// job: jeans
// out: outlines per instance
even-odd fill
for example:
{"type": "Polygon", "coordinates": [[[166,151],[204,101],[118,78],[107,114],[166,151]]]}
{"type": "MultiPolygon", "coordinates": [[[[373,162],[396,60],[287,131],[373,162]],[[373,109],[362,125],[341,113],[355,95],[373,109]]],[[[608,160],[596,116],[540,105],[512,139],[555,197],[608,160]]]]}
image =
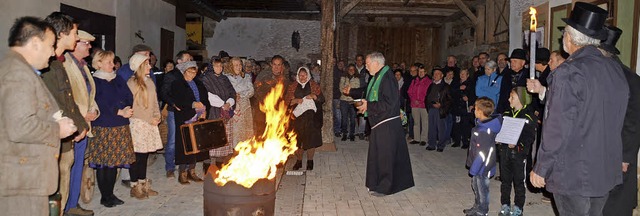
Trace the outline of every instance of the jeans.
{"type": "Polygon", "coordinates": [[[453,116],[450,114],[449,113],[445,119],[445,136],[448,140],[449,139],[453,136],[451,136],[451,132],[453,127],[453,116]]]}
{"type": "Polygon", "coordinates": [[[554,198],[559,214],[563,216],[603,216],[603,208],[605,204],[608,197],[608,194],[602,197],[585,197],[577,195],[568,195],[554,194],[554,198]]]}
{"type": "Polygon", "coordinates": [[[340,108],[342,116],[341,127],[343,136],[349,134],[347,135],[352,136],[354,135],[355,127],[355,122],[356,116],[355,107],[347,102],[348,101],[341,101],[340,108]]]}
{"type": "Polygon", "coordinates": [[[175,133],[176,131],[175,116],[174,112],[170,111],[169,110],[167,118],[168,134],[168,136],[167,143],[165,147],[165,154],[164,152],[165,160],[165,170],[169,172],[173,172],[175,169],[175,160],[174,162],[175,156],[175,133]]]}
{"type": "Polygon", "coordinates": [[[412,112],[407,112],[408,120],[407,129],[409,138],[412,139],[414,139],[414,128],[413,130],[414,124],[414,120],[412,114],[412,112]]]}
{"type": "Polygon", "coordinates": [[[365,133],[366,123],[365,117],[362,115],[360,115],[357,117],[358,121],[358,127],[356,133],[357,134],[363,134],[365,133]]]}
{"type": "Polygon", "coordinates": [[[478,213],[487,214],[489,209],[489,185],[490,181],[488,177],[483,175],[477,175],[472,177],[472,189],[474,190],[475,198],[474,207],[478,207],[477,208],[478,213]]]}
{"type": "MultiPolygon", "coordinates": [[[[341,128],[342,122],[341,124],[342,116],[342,108],[343,104],[342,104],[341,100],[337,99],[333,99],[332,103],[333,121],[333,130],[334,134],[337,134],[341,132],[342,130],[342,126],[341,128]]],[[[350,106],[349,104],[346,105],[350,106]]]]}
{"type": "Polygon", "coordinates": [[[87,146],[88,140],[87,136],[79,142],[75,143],[74,148],[74,162],[70,173],[70,177],[69,194],[65,209],[66,210],[77,207],[78,202],[81,190],[82,177],[84,164],[85,153],[87,146]]]}

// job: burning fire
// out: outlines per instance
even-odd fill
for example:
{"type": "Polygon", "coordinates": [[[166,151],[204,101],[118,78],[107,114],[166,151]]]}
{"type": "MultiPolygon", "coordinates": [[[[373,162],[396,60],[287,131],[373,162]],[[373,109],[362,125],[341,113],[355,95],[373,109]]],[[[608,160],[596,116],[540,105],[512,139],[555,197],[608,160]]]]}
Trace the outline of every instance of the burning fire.
{"type": "Polygon", "coordinates": [[[537,27],[537,20],[536,16],[537,10],[535,8],[531,7],[530,6],[530,10],[529,14],[531,15],[530,30],[533,32],[535,32],[537,27]]]}
{"type": "Polygon", "coordinates": [[[282,83],[278,83],[274,89],[266,96],[264,103],[260,104],[260,109],[266,113],[266,126],[265,131],[259,139],[253,137],[249,140],[241,141],[235,148],[236,154],[231,160],[215,173],[215,183],[220,186],[224,186],[227,182],[232,181],[249,189],[257,181],[264,178],[273,179],[276,175],[277,165],[285,162],[289,156],[293,154],[297,149],[296,144],[296,134],[292,132],[287,132],[287,126],[289,122],[289,118],[286,114],[286,107],[281,98],[284,88],[282,83]]]}

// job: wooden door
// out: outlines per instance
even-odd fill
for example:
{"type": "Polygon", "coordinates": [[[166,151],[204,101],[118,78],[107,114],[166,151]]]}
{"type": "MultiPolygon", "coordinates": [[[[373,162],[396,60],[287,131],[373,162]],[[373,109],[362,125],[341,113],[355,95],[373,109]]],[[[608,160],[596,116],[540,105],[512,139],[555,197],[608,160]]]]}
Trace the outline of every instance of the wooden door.
{"type": "MultiPolygon", "coordinates": [[[[158,60],[162,65],[166,61],[170,59],[173,59],[174,53],[174,32],[171,31],[163,28],[161,28],[161,42],[160,53],[160,57],[158,60]]],[[[164,65],[159,66],[164,68],[164,65]]]]}

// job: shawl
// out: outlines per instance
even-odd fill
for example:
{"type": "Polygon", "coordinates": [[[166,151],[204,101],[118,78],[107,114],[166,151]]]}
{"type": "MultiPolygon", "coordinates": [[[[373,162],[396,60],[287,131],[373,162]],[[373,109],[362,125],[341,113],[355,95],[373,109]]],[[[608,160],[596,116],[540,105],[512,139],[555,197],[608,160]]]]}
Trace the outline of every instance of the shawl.
{"type": "MultiPolygon", "coordinates": [[[[219,76],[214,73],[207,73],[200,76],[201,81],[205,87],[208,93],[218,96],[222,101],[226,101],[231,98],[235,98],[236,92],[233,87],[227,76],[220,74],[219,76]]],[[[209,114],[209,119],[217,119],[222,117],[221,115],[222,109],[219,107],[211,106],[209,114]]],[[[236,107],[233,105],[232,110],[236,107]]]]}

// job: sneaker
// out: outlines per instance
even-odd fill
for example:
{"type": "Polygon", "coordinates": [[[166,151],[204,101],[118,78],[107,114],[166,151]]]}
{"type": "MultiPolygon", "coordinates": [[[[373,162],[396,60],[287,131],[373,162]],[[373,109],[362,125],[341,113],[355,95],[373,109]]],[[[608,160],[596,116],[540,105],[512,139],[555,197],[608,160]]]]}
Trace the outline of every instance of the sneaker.
{"type": "Polygon", "coordinates": [[[521,210],[518,206],[514,206],[511,213],[511,216],[522,216],[522,208],[521,210]]]}
{"type": "Polygon", "coordinates": [[[470,214],[476,212],[477,210],[477,206],[473,206],[473,207],[466,209],[463,210],[463,212],[466,216],[466,214],[470,214]]]}
{"type": "Polygon", "coordinates": [[[498,216],[511,216],[511,209],[509,205],[505,204],[503,204],[500,211],[499,210],[498,216]]]}

